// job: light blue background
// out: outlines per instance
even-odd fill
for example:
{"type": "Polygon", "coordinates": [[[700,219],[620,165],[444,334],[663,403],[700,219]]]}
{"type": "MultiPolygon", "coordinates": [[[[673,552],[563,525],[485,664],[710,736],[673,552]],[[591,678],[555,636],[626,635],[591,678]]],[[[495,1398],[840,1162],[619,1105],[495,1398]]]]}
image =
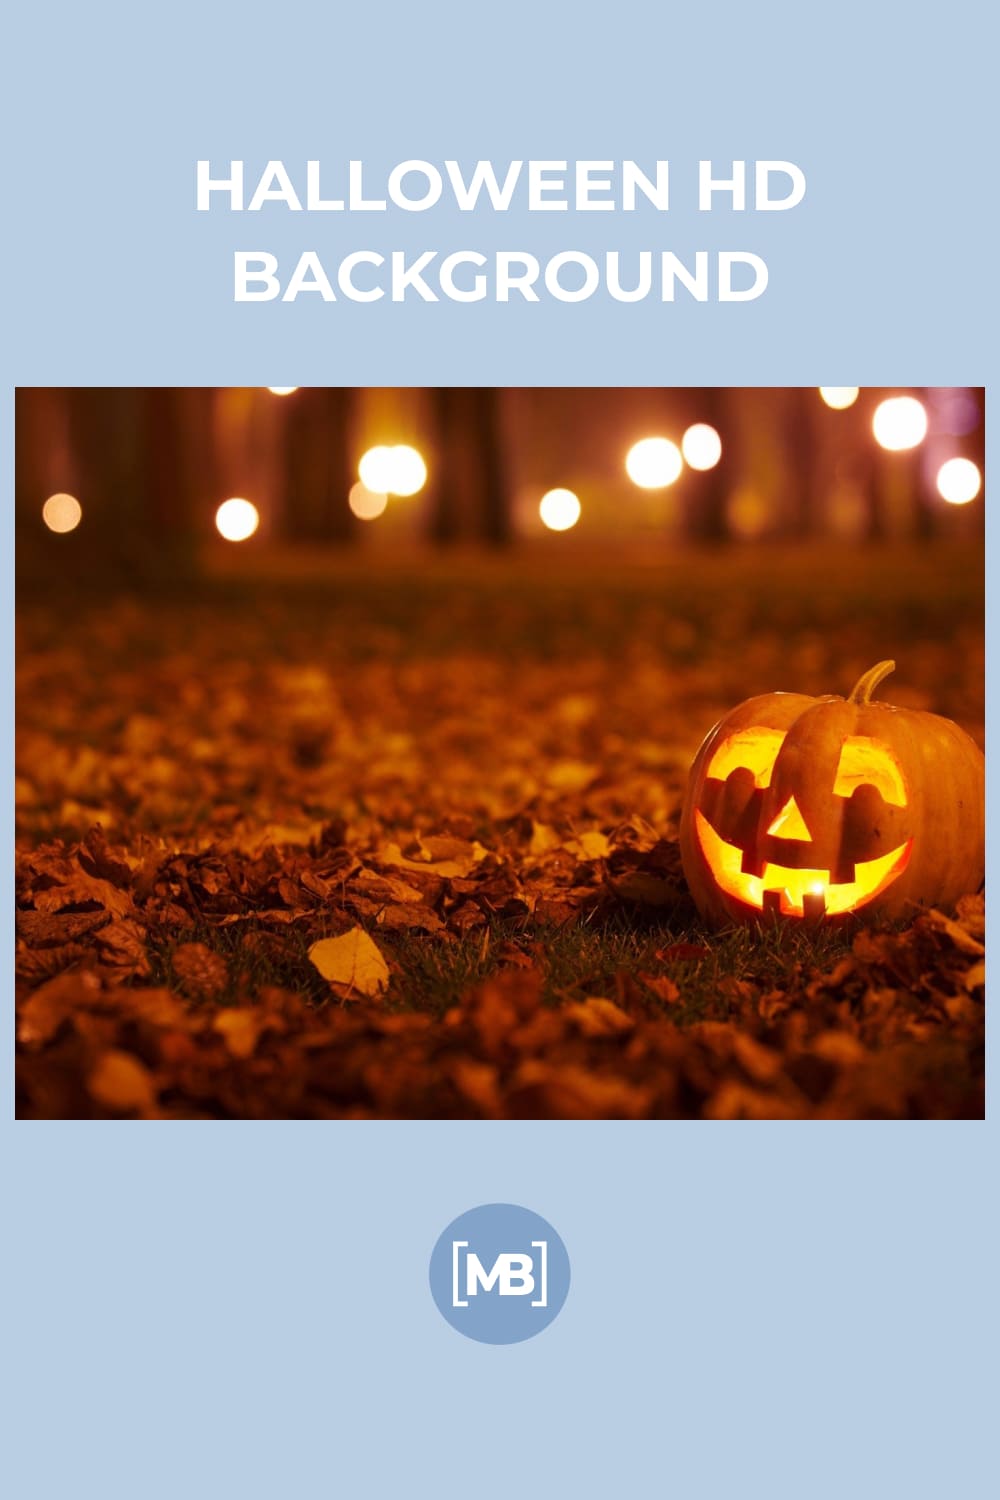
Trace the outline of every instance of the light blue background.
{"type": "MultiPolygon", "coordinates": [[[[4,494],[11,501],[12,388],[17,384],[414,383],[989,383],[995,370],[995,245],[990,225],[995,54],[981,4],[712,5],[431,4],[360,7],[203,4],[46,6],[7,17],[3,384],[4,494]],[[438,246],[751,248],[770,261],[767,296],[744,306],[638,304],[241,306],[228,301],[232,248],[376,244],[371,228],[336,216],[195,214],[194,160],[347,160],[667,157],[690,174],[698,158],[791,158],[809,177],[806,203],[786,215],[618,215],[483,218],[393,214],[385,244],[438,246]]],[[[9,1118],[10,1028],[3,1147],[10,1427],[16,1500],[364,1496],[674,1495],[690,1500],[975,1496],[987,1494],[988,1365],[994,1363],[996,1125],[532,1124],[14,1125],[9,1118]],[[504,1349],[455,1338],[427,1292],[427,1259],[440,1230],[460,1211],[490,1199],[525,1203],[557,1225],[573,1261],[573,1295],[544,1337],[504,1349]]]]}

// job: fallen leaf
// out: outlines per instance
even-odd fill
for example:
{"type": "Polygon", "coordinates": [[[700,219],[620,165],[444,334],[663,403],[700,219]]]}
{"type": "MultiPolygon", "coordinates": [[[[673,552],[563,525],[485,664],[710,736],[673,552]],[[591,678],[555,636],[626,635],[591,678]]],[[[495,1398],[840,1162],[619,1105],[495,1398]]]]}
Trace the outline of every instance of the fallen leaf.
{"type": "Polygon", "coordinates": [[[87,1080],[89,1092],[95,1101],[104,1108],[117,1113],[137,1112],[147,1114],[155,1110],[157,1091],[154,1078],[149,1069],[132,1054],[115,1049],[109,1049],[101,1054],[87,1080]]]}
{"type": "Polygon", "coordinates": [[[633,1030],[635,1024],[631,1017],[610,999],[594,997],[580,1003],[564,1005],[561,1013],[576,1026],[584,1037],[593,1037],[619,1035],[633,1030]]]}
{"type": "Polygon", "coordinates": [[[390,976],[388,966],[380,950],[362,927],[354,927],[339,937],[323,939],[312,944],[308,951],[308,957],[320,974],[348,998],[358,995],[373,997],[380,995],[388,985],[390,976]]]}
{"type": "Polygon", "coordinates": [[[174,975],[180,986],[186,993],[196,998],[212,998],[227,988],[229,976],[227,964],[222,957],[200,942],[180,944],[171,955],[171,963],[174,975]]]}
{"type": "Polygon", "coordinates": [[[388,843],[378,853],[381,862],[416,872],[430,872],[447,878],[467,876],[489,852],[479,843],[447,837],[431,837],[423,840],[416,840],[404,850],[396,843],[388,843]]]}
{"type": "Polygon", "coordinates": [[[213,1027],[222,1036],[231,1055],[240,1059],[249,1058],[254,1052],[261,1034],[269,1025],[269,1019],[263,1012],[247,1007],[232,1007],[218,1012],[213,1020],[213,1027]]]}
{"type": "Polygon", "coordinates": [[[985,946],[967,930],[965,926],[951,919],[939,910],[931,908],[926,914],[924,920],[936,930],[948,936],[959,951],[979,957],[985,953],[985,946]]]}

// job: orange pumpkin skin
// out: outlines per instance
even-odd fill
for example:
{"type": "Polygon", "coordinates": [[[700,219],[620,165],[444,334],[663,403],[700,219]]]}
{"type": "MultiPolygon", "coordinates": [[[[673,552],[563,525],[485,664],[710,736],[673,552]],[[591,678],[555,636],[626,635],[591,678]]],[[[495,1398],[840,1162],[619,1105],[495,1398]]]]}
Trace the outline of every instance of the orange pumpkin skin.
{"type": "Polygon", "coordinates": [[[774,917],[792,920],[906,918],[928,905],[948,905],[981,886],[985,858],[984,757],[978,746],[956,723],[936,715],[871,701],[871,692],[895,664],[885,661],[864,675],[848,699],[777,692],[749,699],[720,721],[705,738],[691,769],[682,812],[680,839],[684,875],[700,913],[716,925],[774,917]]]}

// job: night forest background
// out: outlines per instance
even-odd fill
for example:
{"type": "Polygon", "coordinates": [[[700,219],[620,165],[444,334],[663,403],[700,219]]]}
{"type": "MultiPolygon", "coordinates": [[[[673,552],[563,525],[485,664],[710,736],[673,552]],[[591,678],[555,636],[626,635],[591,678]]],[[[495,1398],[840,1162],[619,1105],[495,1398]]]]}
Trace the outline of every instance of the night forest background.
{"type": "Polygon", "coordinates": [[[125,1118],[374,1117],[974,1117],[982,1114],[983,894],[892,927],[708,929],[695,911],[680,871],[676,830],[688,768],[705,733],[736,702],[773,689],[842,694],[877,660],[898,662],[882,697],[950,716],[984,745],[983,391],[972,389],[805,389],[95,389],[18,391],[16,407],[17,703],[17,1106],[20,1116],[125,1118]],[[416,449],[425,478],[408,494],[357,490],[364,455],[401,444],[416,449]],[[645,488],[628,473],[632,445],[655,436],[669,465],[645,488]],[[687,437],[693,424],[713,429],[719,452],[709,468],[687,437]],[[883,403],[905,400],[903,427],[877,430],[883,403]],[[220,506],[240,498],[238,542],[220,506]]]}

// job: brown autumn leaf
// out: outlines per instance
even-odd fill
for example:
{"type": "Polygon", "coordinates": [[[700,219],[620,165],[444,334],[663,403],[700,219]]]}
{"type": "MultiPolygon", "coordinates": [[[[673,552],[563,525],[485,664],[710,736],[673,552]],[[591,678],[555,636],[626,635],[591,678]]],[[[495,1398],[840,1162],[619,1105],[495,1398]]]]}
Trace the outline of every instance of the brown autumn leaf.
{"type": "Polygon", "coordinates": [[[960,952],[979,957],[985,953],[984,943],[972,934],[964,923],[950,918],[944,913],[933,908],[927,911],[923,919],[926,924],[934,930],[947,936],[960,952]]]}
{"type": "Polygon", "coordinates": [[[477,842],[448,837],[415,838],[403,848],[393,841],[385,845],[377,852],[380,862],[418,873],[429,872],[448,878],[467,876],[487,854],[486,849],[477,842]]]}
{"type": "Polygon", "coordinates": [[[93,1002],[100,993],[100,981],[94,972],[85,971],[60,975],[43,984],[24,1000],[19,1010],[17,1033],[19,1042],[30,1047],[43,1045],[52,1039],[63,1023],[93,1002]]]}
{"type": "Polygon", "coordinates": [[[118,970],[121,974],[139,978],[149,976],[150,966],[146,950],[146,931],[140,923],[127,919],[118,919],[99,929],[95,937],[98,953],[103,963],[118,970]]]}
{"type": "Polygon", "coordinates": [[[388,986],[390,977],[389,968],[380,950],[363,928],[355,926],[339,937],[323,939],[312,944],[308,951],[309,961],[343,998],[378,998],[388,986]]]}
{"type": "Polygon", "coordinates": [[[84,870],[78,869],[68,874],[60,883],[33,890],[32,897],[35,909],[41,912],[52,913],[62,912],[71,907],[80,906],[98,906],[118,917],[128,916],[132,911],[131,897],[107,880],[87,874],[84,870]]]}
{"type": "Polygon", "coordinates": [[[201,942],[188,942],[177,945],[171,956],[171,965],[174,976],[182,990],[193,998],[212,998],[218,995],[227,987],[229,979],[228,967],[224,959],[201,942]]]}
{"type": "Polygon", "coordinates": [[[595,997],[581,1003],[563,1005],[561,1014],[576,1026],[580,1033],[586,1037],[618,1036],[633,1030],[635,1025],[633,1019],[610,999],[595,997]]]}
{"type": "Polygon", "coordinates": [[[16,917],[17,937],[32,949],[57,947],[80,940],[108,923],[111,917],[107,910],[93,912],[52,914],[34,911],[20,911],[16,917]]]}
{"type": "Polygon", "coordinates": [[[274,1020],[261,1010],[249,1007],[232,1007],[219,1011],[214,1017],[212,1023],[215,1030],[222,1036],[229,1051],[236,1059],[245,1060],[254,1054],[260,1037],[264,1031],[274,1026],[274,1020]]]}
{"type": "Polygon", "coordinates": [[[155,1112],[158,1092],[153,1074],[139,1059],[127,1052],[111,1048],[101,1053],[89,1073],[87,1082],[90,1094],[100,1107],[113,1113],[136,1113],[146,1116],[155,1112]]]}

